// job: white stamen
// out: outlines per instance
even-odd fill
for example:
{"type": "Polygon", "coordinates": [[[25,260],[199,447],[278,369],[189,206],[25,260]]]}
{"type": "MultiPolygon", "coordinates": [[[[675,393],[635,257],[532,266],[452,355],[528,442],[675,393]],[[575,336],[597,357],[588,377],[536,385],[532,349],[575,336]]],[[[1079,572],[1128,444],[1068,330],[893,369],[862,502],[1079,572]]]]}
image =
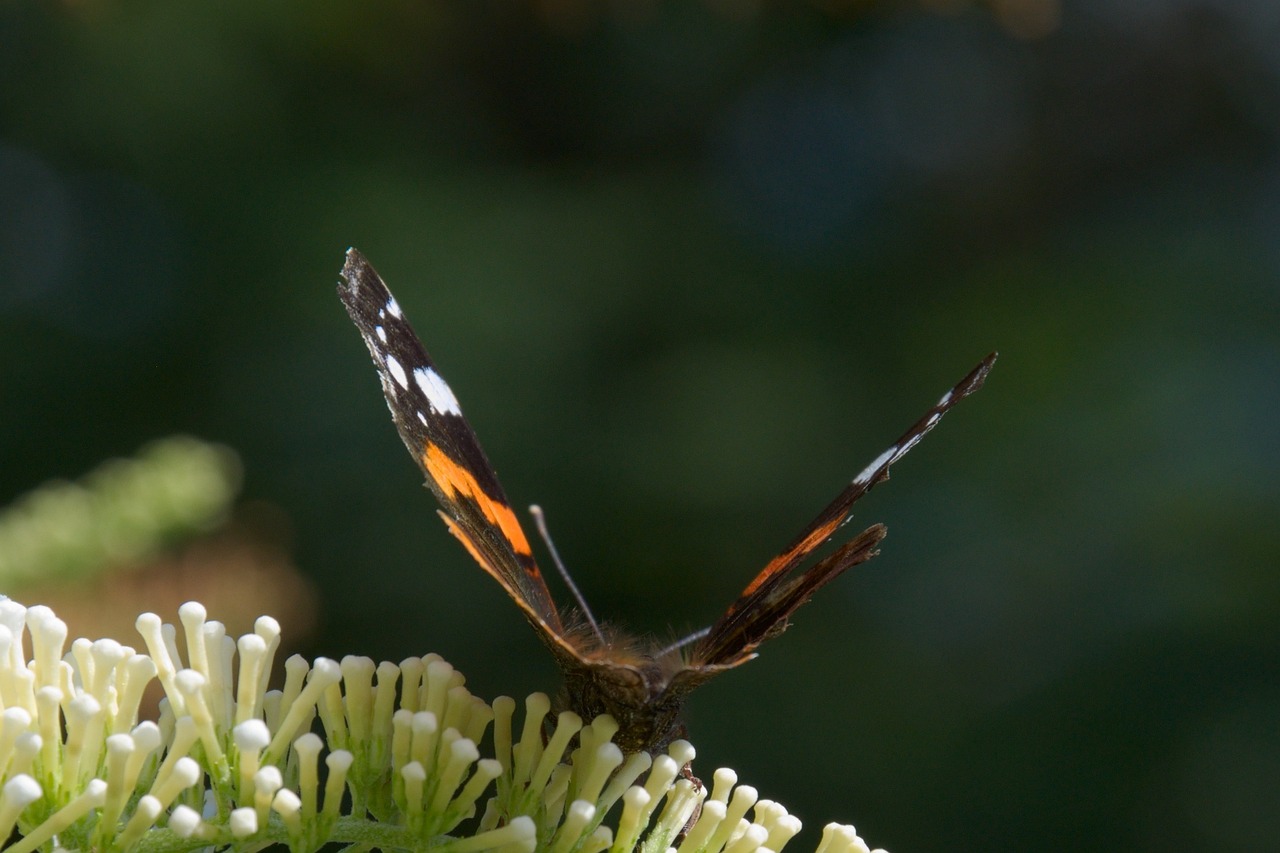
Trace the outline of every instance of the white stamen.
{"type": "Polygon", "coordinates": [[[248,807],[241,807],[231,811],[228,822],[233,838],[244,839],[258,832],[258,823],[255,809],[248,807]]]}
{"type": "Polygon", "coordinates": [[[264,749],[270,744],[271,734],[267,726],[260,720],[255,719],[245,721],[235,726],[232,732],[234,743],[241,752],[255,752],[264,749]]]}
{"type": "Polygon", "coordinates": [[[40,798],[43,794],[42,788],[31,776],[23,774],[7,781],[2,789],[7,805],[24,806],[40,798]]]}
{"type": "Polygon", "coordinates": [[[254,790],[269,799],[283,786],[283,780],[281,772],[276,766],[268,766],[260,769],[253,775],[254,790]]]}
{"type": "Polygon", "coordinates": [[[167,825],[179,838],[188,839],[195,834],[202,824],[201,816],[193,809],[185,805],[180,805],[174,809],[169,818],[167,825]]]}

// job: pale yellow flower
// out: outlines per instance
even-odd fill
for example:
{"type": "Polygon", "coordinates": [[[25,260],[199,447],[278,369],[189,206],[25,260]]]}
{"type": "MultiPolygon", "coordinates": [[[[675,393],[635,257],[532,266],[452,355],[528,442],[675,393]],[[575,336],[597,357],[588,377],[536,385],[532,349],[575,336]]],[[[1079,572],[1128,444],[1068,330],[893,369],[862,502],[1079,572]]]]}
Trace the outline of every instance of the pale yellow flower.
{"type": "MultiPolygon", "coordinates": [[[[550,702],[542,693],[529,696],[517,728],[515,700],[502,696],[489,705],[466,690],[463,676],[436,655],[378,664],[365,657],[286,661],[283,689],[266,689],[281,636],[276,620],[262,616],[252,632],[235,640],[194,601],[179,608],[180,629],[149,613],[136,619],[145,653],[112,639],[68,641],[67,627],[49,608],[0,600],[0,839],[14,839],[5,851],[184,851],[199,847],[253,850],[278,842],[296,853],[311,853],[329,842],[386,850],[438,850],[444,853],[624,853],[628,851],[696,853],[767,853],[778,850],[800,830],[800,821],[725,770],[715,772],[708,791],[680,772],[695,757],[692,745],[677,740],[664,755],[624,755],[611,740],[618,726],[606,715],[587,723],[568,711],[549,721],[550,702]],[[139,720],[143,689],[157,678],[165,692],[158,720],[139,720]],[[187,657],[177,650],[180,630],[187,657]]],[[[870,853],[852,827],[831,824],[825,830],[817,853],[870,853]]]]}

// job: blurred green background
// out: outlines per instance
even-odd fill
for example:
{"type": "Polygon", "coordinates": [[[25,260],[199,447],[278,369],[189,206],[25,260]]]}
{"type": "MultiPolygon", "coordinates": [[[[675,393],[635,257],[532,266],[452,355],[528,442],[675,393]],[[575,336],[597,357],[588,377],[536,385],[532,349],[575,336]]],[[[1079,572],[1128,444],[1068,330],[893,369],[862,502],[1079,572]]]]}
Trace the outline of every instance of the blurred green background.
{"type": "Polygon", "coordinates": [[[706,2],[6,2],[0,21],[0,502],[175,432],[222,442],[242,455],[245,501],[271,505],[290,520],[292,558],[320,591],[322,623],[304,652],[398,659],[434,649],[463,670],[480,696],[554,689],[553,666],[513,607],[446,534],[390,423],[366,352],[334,294],[344,249],[357,245],[384,274],[455,389],[516,504],[542,503],[561,551],[599,615],[662,634],[704,626],[828,499],[991,348],[1002,352],[991,379],[859,506],[855,522],[889,524],[882,556],[824,591],[756,662],[701,689],[687,715],[703,769],[726,764],[805,820],[807,844],[834,818],[890,850],[1275,850],[1280,842],[1280,441],[1280,7],[1270,0],[1053,0],[915,4],[706,2]]]}

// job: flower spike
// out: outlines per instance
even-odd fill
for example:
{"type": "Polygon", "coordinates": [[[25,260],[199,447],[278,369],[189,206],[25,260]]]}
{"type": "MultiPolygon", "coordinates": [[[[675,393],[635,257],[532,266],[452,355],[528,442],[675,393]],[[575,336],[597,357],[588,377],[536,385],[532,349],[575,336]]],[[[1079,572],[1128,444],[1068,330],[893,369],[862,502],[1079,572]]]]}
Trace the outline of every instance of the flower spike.
{"type": "MultiPolygon", "coordinates": [[[[725,770],[715,771],[709,792],[682,772],[696,757],[692,746],[678,739],[659,755],[625,754],[614,741],[619,725],[606,715],[587,722],[569,711],[550,718],[551,702],[544,693],[528,696],[518,725],[516,701],[502,696],[489,705],[468,692],[463,676],[437,655],[409,658],[398,664],[355,656],[337,660],[289,658],[282,690],[267,690],[270,665],[280,645],[279,625],[267,616],[257,621],[254,632],[233,640],[199,603],[183,604],[178,615],[187,655],[178,651],[178,627],[145,613],[135,623],[146,654],[114,639],[68,641],[67,626],[50,610],[0,599],[0,839],[18,835],[5,853],[103,850],[124,853],[260,847],[283,843],[294,853],[315,853],[328,842],[416,853],[428,847],[446,853],[664,853],[675,843],[678,853],[764,853],[778,850],[799,832],[800,821],[725,770]],[[143,692],[155,680],[165,691],[158,720],[138,720],[143,692]],[[30,634],[31,659],[24,654],[25,635],[30,634]]],[[[871,853],[851,826],[828,825],[818,853],[871,853]]]]}

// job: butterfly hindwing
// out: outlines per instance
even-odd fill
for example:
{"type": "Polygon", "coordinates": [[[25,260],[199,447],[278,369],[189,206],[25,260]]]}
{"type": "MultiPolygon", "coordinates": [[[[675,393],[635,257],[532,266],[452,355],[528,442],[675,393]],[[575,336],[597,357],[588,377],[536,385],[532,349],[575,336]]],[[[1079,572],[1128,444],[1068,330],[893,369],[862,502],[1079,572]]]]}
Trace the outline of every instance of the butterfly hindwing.
{"type": "Polygon", "coordinates": [[[547,639],[562,645],[563,625],[524,533],[495,474],[451,390],[440,374],[381,277],[358,251],[350,249],[344,266],[338,295],[362,335],[378,371],[386,400],[404,444],[427,476],[427,483],[440,502],[445,523],[481,566],[500,583],[547,639]]]}

